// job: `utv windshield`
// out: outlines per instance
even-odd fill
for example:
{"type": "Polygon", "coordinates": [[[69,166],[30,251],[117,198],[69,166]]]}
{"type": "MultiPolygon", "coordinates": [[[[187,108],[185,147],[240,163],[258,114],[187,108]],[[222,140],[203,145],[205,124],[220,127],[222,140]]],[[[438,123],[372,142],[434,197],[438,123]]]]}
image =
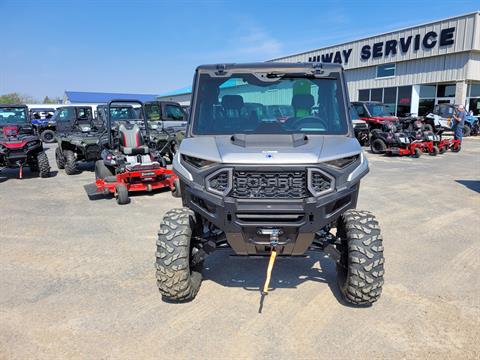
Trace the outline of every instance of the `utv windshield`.
{"type": "Polygon", "coordinates": [[[120,121],[138,119],[139,117],[132,106],[127,106],[123,107],[119,106],[115,106],[110,108],[110,115],[111,121],[120,121]]]}
{"type": "Polygon", "coordinates": [[[376,117],[376,116],[381,117],[392,116],[392,112],[391,114],[386,107],[382,104],[367,104],[368,112],[369,110],[370,115],[376,117]]]}
{"type": "Polygon", "coordinates": [[[0,109],[0,125],[4,125],[9,124],[16,125],[25,124],[27,121],[27,117],[26,108],[4,107],[0,109]]]}
{"type": "Polygon", "coordinates": [[[235,73],[228,77],[212,77],[208,74],[200,74],[194,107],[192,133],[199,135],[238,134],[290,134],[294,133],[317,134],[346,134],[348,129],[345,111],[341,79],[339,73],[331,73],[328,77],[322,78],[308,77],[300,75],[288,75],[270,79],[259,74],[235,73]]]}

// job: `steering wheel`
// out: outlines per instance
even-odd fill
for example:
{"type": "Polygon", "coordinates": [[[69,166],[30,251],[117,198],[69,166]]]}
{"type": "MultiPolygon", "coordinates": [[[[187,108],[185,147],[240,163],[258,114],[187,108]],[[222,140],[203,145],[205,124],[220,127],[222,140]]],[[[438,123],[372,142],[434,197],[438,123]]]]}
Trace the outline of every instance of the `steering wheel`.
{"type": "Polygon", "coordinates": [[[326,122],[322,119],[318,117],[312,116],[306,116],[295,120],[292,124],[292,128],[297,129],[299,129],[303,127],[307,127],[304,125],[314,125],[311,127],[313,127],[317,128],[320,124],[323,128],[327,129],[328,127],[326,122]]]}

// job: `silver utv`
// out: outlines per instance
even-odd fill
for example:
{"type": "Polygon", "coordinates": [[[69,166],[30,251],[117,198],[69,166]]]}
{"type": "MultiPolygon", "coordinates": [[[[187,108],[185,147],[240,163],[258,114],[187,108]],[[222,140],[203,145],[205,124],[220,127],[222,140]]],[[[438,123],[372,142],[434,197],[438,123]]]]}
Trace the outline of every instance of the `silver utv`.
{"type": "Polygon", "coordinates": [[[171,210],[166,213],[160,226],[156,263],[158,287],[162,295],[169,300],[182,301],[193,299],[199,290],[203,263],[207,255],[218,248],[229,247],[239,256],[264,255],[298,256],[312,250],[323,250],[336,261],[339,287],[346,300],[355,304],[371,304],[379,298],[383,282],[383,254],[382,239],[376,219],[370,212],[355,210],[361,178],[368,173],[368,162],[355,136],[350,116],[349,101],[342,67],[338,65],[311,63],[306,64],[260,63],[207,65],[198,67],[195,74],[191,110],[186,136],[174,158],[173,169],[179,178],[183,208],[171,210]],[[270,110],[283,108],[279,116],[270,110]]]}

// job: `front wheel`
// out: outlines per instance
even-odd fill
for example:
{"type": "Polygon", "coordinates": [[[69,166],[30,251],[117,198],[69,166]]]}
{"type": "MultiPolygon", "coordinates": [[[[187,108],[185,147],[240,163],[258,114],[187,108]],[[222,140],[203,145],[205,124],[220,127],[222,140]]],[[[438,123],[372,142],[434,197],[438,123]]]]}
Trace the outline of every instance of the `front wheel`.
{"type": "Polygon", "coordinates": [[[65,159],[60,149],[60,148],[57,147],[55,151],[55,158],[58,169],[64,169],[65,167],[65,159]]]}
{"type": "Polygon", "coordinates": [[[74,175],[79,173],[80,172],[78,168],[76,159],[75,154],[72,150],[64,150],[63,153],[64,153],[65,163],[64,167],[67,175],[74,175]]]}
{"type": "Polygon", "coordinates": [[[156,257],[156,275],[158,288],[164,299],[176,302],[181,302],[193,300],[198,293],[202,280],[202,263],[194,264],[193,257],[192,237],[194,234],[194,229],[196,224],[194,212],[186,208],[172,209],[166,213],[160,225],[160,230],[158,234],[156,257]]]}
{"type": "Polygon", "coordinates": [[[384,154],[386,151],[387,147],[386,143],[382,139],[376,138],[371,143],[371,149],[372,153],[377,154],[384,154]]]}
{"type": "Polygon", "coordinates": [[[45,178],[50,176],[50,167],[47,155],[44,151],[42,151],[38,153],[36,158],[38,167],[39,174],[41,178],[45,178]]]}
{"type": "Polygon", "coordinates": [[[429,155],[433,156],[437,156],[439,153],[440,152],[438,147],[437,146],[433,146],[432,150],[433,151],[429,152],[429,155]]]}
{"type": "Polygon", "coordinates": [[[341,242],[339,248],[341,256],[337,266],[337,277],[339,288],[345,300],[351,304],[364,305],[370,305],[379,299],[382,291],[384,270],[383,241],[378,223],[374,215],[367,211],[351,210],[347,210],[338,221],[337,234],[341,242]]]}
{"type": "Polygon", "coordinates": [[[414,148],[414,149],[411,155],[414,158],[419,158],[421,156],[422,152],[419,148],[414,148]]]}
{"type": "Polygon", "coordinates": [[[118,204],[121,205],[129,204],[130,200],[127,187],[125,185],[121,184],[115,187],[115,196],[118,204]]]}

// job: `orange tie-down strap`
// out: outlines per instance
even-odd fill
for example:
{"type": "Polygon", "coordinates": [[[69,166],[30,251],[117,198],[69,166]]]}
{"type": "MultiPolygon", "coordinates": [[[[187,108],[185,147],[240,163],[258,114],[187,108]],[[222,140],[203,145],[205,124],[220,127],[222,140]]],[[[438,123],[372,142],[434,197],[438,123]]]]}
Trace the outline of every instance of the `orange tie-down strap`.
{"type": "Polygon", "coordinates": [[[272,270],[273,268],[277,253],[275,249],[272,249],[268,265],[266,278],[263,290],[263,294],[267,295],[269,290],[269,285],[270,283],[272,270]]]}

